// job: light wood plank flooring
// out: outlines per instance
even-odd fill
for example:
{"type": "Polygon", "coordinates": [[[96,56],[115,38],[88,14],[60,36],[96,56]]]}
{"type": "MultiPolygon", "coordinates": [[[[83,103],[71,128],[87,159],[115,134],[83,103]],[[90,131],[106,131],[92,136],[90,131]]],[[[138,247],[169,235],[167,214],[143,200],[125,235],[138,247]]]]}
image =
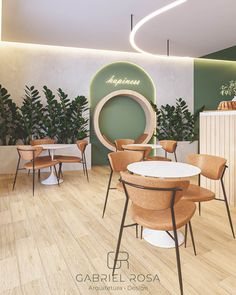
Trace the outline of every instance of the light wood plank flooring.
{"type": "MultiPolygon", "coordinates": [[[[82,172],[64,172],[64,182],[59,186],[45,186],[37,182],[35,196],[32,198],[31,184],[32,178],[23,173],[19,175],[14,193],[11,189],[13,175],[0,176],[0,295],[11,295],[26,295],[105,294],[158,294],[179,294],[179,290],[174,249],[163,249],[154,247],[143,240],[135,239],[135,228],[125,228],[121,249],[129,253],[129,270],[125,264],[116,272],[121,276],[122,282],[96,282],[97,274],[105,276],[112,273],[107,266],[107,253],[115,249],[124,201],[123,193],[111,191],[106,214],[103,220],[101,216],[109,171],[108,167],[94,167],[90,173],[90,183],[88,184],[82,172]],[[148,282],[142,282],[144,274],[158,275],[160,281],[148,282]],[[79,282],[81,277],[87,274],[94,277],[95,282],[79,282]],[[139,278],[140,282],[128,281],[133,274],[140,274],[139,278]]],[[[232,238],[226,214],[224,203],[215,201],[203,205],[201,218],[196,214],[192,222],[198,255],[194,257],[190,241],[187,248],[180,247],[185,294],[194,295],[217,295],[236,294],[236,241],[232,238]]],[[[231,209],[234,224],[236,228],[236,208],[231,209]]]]}

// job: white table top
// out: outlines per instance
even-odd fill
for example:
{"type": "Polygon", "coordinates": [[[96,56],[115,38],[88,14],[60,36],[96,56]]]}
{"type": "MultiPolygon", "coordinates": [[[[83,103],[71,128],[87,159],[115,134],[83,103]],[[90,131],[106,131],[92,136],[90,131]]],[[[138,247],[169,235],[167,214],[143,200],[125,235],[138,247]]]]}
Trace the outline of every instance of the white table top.
{"type": "Polygon", "coordinates": [[[197,175],[201,173],[201,171],[198,167],[184,163],[177,162],[157,161],[141,161],[143,162],[139,162],[133,163],[127,166],[128,171],[137,174],[144,176],[152,177],[167,178],[178,178],[191,177],[197,175]]]}
{"type": "Polygon", "coordinates": [[[38,145],[41,147],[46,150],[46,149],[49,150],[53,150],[73,147],[73,145],[71,144],[41,144],[43,145],[38,145]]]}
{"type": "Polygon", "coordinates": [[[161,145],[157,144],[129,144],[126,146],[130,146],[133,147],[131,146],[136,147],[151,147],[153,149],[160,149],[163,147],[161,145]]]}

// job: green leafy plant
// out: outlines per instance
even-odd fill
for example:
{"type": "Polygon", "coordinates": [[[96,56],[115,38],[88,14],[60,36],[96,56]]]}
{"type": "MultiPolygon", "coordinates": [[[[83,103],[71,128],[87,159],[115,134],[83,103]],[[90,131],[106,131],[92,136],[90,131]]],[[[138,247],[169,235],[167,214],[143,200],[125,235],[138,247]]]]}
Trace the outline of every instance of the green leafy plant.
{"type": "Polygon", "coordinates": [[[20,115],[17,107],[10,97],[10,95],[7,90],[0,85],[0,141],[2,145],[9,145],[16,144],[17,140],[19,139],[22,132],[19,122],[20,120],[20,115]]]}
{"type": "Polygon", "coordinates": [[[70,109],[70,119],[71,117],[70,123],[71,137],[71,141],[74,142],[78,139],[82,139],[88,136],[88,124],[89,118],[88,109],[89,111],[88,105],[88,101],[86,97],[84,96],[78,96],[71,102],[70,109]]]}
{"type": "Polygon", "coordinates": [[[84,96],[78,96],[73,99],[69,99],[67,95],[60,87],[57,92],[59,100],[57,101],[51,90],[44,86],[44,92],[47,99],[47,104],[45,108],[46,113],[45,126],[50,127],[45,130],[47,135],[51,137],[56,139],[58,143],[74,143],[77,139],[82,139],[88,136],[88,116],[85,115],[88,110],[88,99],[84,96]]]}
{"type": "Polygon", "coordinates": [[[55,96],[51,90],[45,86],[43,88],[44,96],[45,94],[47,104],[44,108],[43,125],[44,134],[51,138],[56,139],[57,139],[58,135],[58,132],[60,124],[60,120],[61,108],[60,104],[55,97],[55,96]]]}
{"type": "Polygon", "coordinates": [[[43,92],[46,98],[46,105],[43,106],[39,92],[34,86],[30,87],[26,86],[22,105],[19,109],[17,106],[12,100],[6,89],[0,85],[0,145],[9,145],[16,144],[18,140],[28,145],[32,139],[46,137],[54,138],[59,143],[75,143],[76,140],[86,138],[89,132],[88,125],[88,99],[84,96],[78,96],[73,99],[69,99],[67,94],[63,90],[59,88],[57,92],[58,96],[58,100],[51,90],[45,86],[43,88],[43,92]]]}
{"type": "Polygon", "coordinates": [[[23,99],[23,103],[21,107],[20,106],[21,120],[21,124],[23,132],[22,136],[22,140],[24,144],[29,144],[31,140],[31,139],[36,138],[44,137],[45,135],[43,131],[43,125],[44,109],[40,99],[39,91],[35,89],[34,85],[30,87],[26,86],[25,91],[25,95],[23,99]]]}
{"type": "Polygon", "coordinates": [[[180,141],[193,141],[198,139],[198,123],[199,113],[205,108],[203,107],[193,114],[190,112],[186,101],[181,98],[176,100],[176,105],[174,106],[168,105],[170,104],[162,105],[158,110],[157,105],[151,102],[152,107],[156,113],[157,122],[157,126],[156,131],[154,135],[158,140],[164,140],[166,139],[180,141]]]}
{"type": "Polygon", "coordinates": [[[232,80],[230,81],[226,84],[223,84],[220,89],[221,91],[220,90],[222,97],[223,95],[230,96],[236,96],[236,80],[232,80]]]}
{"type": "Polygon", "coordinates": [[[73,128],[75,127],[71,126],[70,106],[71,104],[70,100],[65,92],[64,93],[60,87],[58,90],[58,94],[60,101],[60,108],[59,112],[60,123],[58,135],[58,142],[64,142],[71,143],[71,127],[73,128]]]}

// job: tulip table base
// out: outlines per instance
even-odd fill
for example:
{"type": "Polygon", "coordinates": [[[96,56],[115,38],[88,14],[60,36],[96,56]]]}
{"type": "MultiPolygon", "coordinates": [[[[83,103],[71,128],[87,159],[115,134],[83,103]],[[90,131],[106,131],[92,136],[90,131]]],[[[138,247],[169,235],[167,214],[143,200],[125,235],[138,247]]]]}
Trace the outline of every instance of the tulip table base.
{"type": "MultiPolygon", "coordinates": [[[[54,185],[58,184],[58,181],[56,176],[52,168],[50,175],[49,176],[49,177],[41,181],[42,184],[47,185],[54,185]]],[[[64,181],[61,179],[60,178],[59,183],[61,183],[64,181]]]]}
{"type": "MultiPolygon", "coordinates": [[[[175,243],[173,239],[164,231],[147,229],[144,228],[143,231],[143,236],[144,240],[153,245],[158,247],[165,248],[173,248],[175,247],[175,243]]],[[[179,246],[184,242],[184,236],[181,231],[177,231],[178,238],[178,242],[179,246]]],[[[173,237],[174,235],[173,231],[170,231],[170,233],[173,237]]]]}

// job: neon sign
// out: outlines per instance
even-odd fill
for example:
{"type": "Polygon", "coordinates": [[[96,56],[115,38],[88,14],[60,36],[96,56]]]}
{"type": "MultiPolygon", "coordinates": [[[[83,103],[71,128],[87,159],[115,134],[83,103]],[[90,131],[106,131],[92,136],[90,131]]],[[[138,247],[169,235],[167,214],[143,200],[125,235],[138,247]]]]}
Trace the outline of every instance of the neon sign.
{"type": "Polygon", "coordinates": [[[116,87],[119,85],[138,85],[142,82],[139,80],[134,80],[126,78],[127,77],[120,79],[122,78],[116,78],[115,74],[114,76],[113,74],[107,81],[106,79],[106,84],[113,84],[115,88],[116,87]]]}

